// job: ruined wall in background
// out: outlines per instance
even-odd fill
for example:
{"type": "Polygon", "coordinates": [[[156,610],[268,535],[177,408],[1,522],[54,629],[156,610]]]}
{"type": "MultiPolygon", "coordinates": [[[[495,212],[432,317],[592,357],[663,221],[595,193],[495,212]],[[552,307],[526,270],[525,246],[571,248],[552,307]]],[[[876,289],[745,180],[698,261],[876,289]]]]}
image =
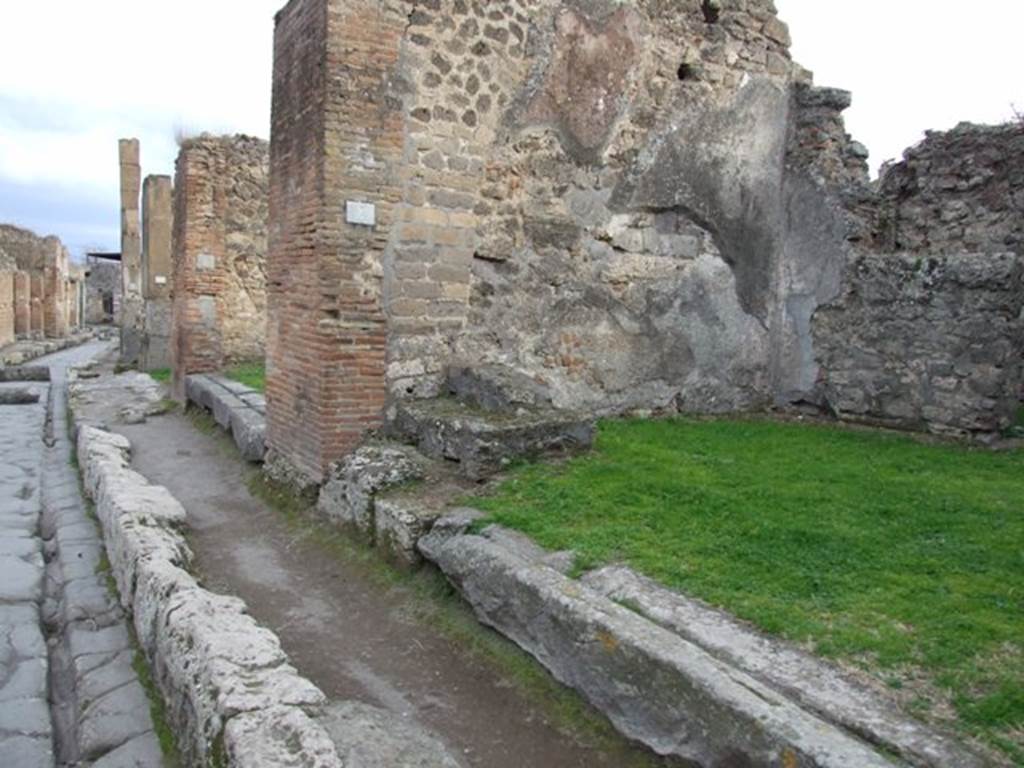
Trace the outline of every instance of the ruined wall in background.
{"type": "Polygon", "coordinates": [[[178,157],[174,187],[173,286],[171,357],[176,390],[180,395],[186,374],[216,370],[231,362],[263,359],[266,333],[266,266],[269,145],[264,141],[244,136],[216,137],[205,135],[184,142],[178,157]]]}
{"type": "Polygon", "coordinates": [[[841,296],[818,312],[814,322],[814,339],[822,363],[821,390],[828,407],[840,417],[959,435],[998,433],[1014,421],[1024,396],[1024,125],[987,126],[963,125],[947,133],[931,132],[923,142],[907,151],[903,161],[884,169],[871,217],[863,218],[874,230],[844,267],[841,296]]]}
{"type": "Polygon", "coordinates": [[[880,194],[886,205],[880,233],[880,244],[891,249],[930,254],[976,252],[1024,251],[1024,125],[1016,122],[1000,126],[982,126],[965,123],[948,132],[929,132],[925,140],[906,151],[903,160],[884,169],[880,182],[880,194]]]}
{"type": "Polygon", "coordinates": [[[85,319],[87,324],[102,324],[117,323],[121,292],[121,268],[119,262],[90,258],[87,267],[85,310],[85,319]]]}
{"type": "Polygon", "coordinates": [[[17,264],[14,258],[7,255],[4,250],[0,247],[0,347],[13,343],[16,337],[15,306],[15,279],[17,264]]]}
{"type": "Polygon", "coordinates": [[[167,176],[149,176],[144,180],[142,202],[142,292],[144,304],[143,331],[140,353],[140,369],[151,371],[170,367],[170,349],[173,278],[172,241],[173,223],[173,192],[171,179],[167,176]]]}

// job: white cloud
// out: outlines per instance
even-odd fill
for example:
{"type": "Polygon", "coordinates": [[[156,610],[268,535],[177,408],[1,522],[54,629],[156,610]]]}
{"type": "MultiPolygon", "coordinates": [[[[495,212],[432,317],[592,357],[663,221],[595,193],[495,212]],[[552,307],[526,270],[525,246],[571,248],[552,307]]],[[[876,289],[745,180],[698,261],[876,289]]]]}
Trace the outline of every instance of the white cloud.
{"type": "Polygon", "coordinates": [[[816,84],[853,90],[853,107],[846,113],[848,130],[871,150],[871,163],[875,168],[887,159],[900,157],[904,149],[920,140],[927,129],[946,130],[965,120],[984,123],[1006,122],[1012,115],[1011,102],[1024,107],[1021,46],[1024,27],[1024,3],[1019,0],[991,0],[969,3],[958,0],[860,0],[854,3],[837,0],[775,0],[781,17],[791,25],[794,58],[816,74],[816,84]]]}
{"type": "MultiPolygon", "coordinates": [[[[116,222],[117,138],[132,136],[141,139],[144,174],[173,173],[175,131],[243,132],[268,137],[271,88],[273,16],[286,0],[178,0],[166,3],[140,0],[37,0],[4,3],[4,43],[0,48],[0,181],[7,179],[9,189],[66,189],[65,208],[77,197],[94,205],[102,199],[116,222]]],[[[1012,101],[1024,108],[1024,78],[1020,77],[1024,1],[990,0],[973,4],[948,0],[776,0],[782,18],[791,24],[795,59],[816,72],[818,84],[852,89],[855,105],[847,114],[848,130],[870,148],[874,167],[920,139],[925,128],[948,129],[959,121],[998,122],[1010,118],[1012,101]]],[[[0,198],[0,219],[24,208],[20,201],[0,198]]],[[[38,209],[34,221],[46,221],[46,210],[38,209]]]]}
{"type": "Polygon", "coordinates": [[[141,139],[144,173],[173,173],[175,131],[243,132],[268,137],[273,17],[284,0],[179,0],[171,4],[122,0],[38,0],[33,3],[11,3],[4,9],[5,43],[0,49],[0,146],[0,177],[98,190],[117,184],[117,138],[132,136],[141,139]],[[48,125],[38,126],[39,115],[49,115],[48,125]]]}

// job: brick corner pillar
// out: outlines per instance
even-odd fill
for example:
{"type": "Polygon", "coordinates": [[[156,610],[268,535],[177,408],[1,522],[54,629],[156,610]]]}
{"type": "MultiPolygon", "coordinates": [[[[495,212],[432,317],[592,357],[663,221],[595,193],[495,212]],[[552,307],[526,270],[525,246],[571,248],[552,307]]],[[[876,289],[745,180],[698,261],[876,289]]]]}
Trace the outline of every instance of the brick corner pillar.
{"type": "Polygon", "coordinates": [[[375,0],[294,0],[276,17],[271,152],[268,281],[267,387],[269,472],[305,484],[322,482],[330,465],[355,449],[369,431],[382,426],[386,401],[387,323],[382,303],[382,263],[398,195],[404,133],[403,103],[386,92],[397,67],[406,18],[375,0]],[[362,214],[373,214],[373,225],[347,223],[348,202],[364,203],[362,214]]]}
{"type": "Polygon", "coordinates": [[[141,343],[142,325],[141,237],[139,203],[141,181],[140,148],[138,139],[120,139],[119,144],[122,294],[120,319],[121,327],[121,362],[132,366],[138,362],[141,343]]]}
{"type": "Polygon", "coordinates": [[[143,330],[139,360],[141,369],[149,371],[170,367],[170,354],[172,274],[173,185],[170,176],[146,176],[142,191],[142,249],[141,268],[142,296],[144,303],[143,330]]]}
{"type": "Polygon", "coordinates": [[[221,367],[224,357],[219,314],[219,296],[223,289],[225,248],[222,221],[223,195],[218,194],[217,169],[203,140],[183,144],[177,159],[173,193],[172,282],[174,286],[171,305],[170,358],[172,373],[172,394],[180,403],[185,401],[185,380],[188,375],[216,371],[221,367]]]}

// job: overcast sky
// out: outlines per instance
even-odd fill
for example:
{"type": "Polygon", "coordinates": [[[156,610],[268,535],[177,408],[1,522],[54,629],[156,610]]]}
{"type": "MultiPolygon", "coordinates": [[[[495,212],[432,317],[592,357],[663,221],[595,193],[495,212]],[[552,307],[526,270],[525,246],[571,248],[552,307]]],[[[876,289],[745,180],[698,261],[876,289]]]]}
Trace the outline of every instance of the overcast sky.
{"type": "MultiPolygon", "coordinates": [[[[243,132],[268,138],[273,15],[285,0],[177,0],[171,4],[130,0],[37,0],[4,4],[4,43],[0,48],[0,220],[59,235],[76,255],[89,248],[119,249],[117,138],[132,135],[141,139],[143,174],[173,174],[176,132],[243,132]]],[[[847,129],[870,149],[872,168],[919,140],[926,128],[948,129],[961,120],[1000,122],[1011,118],[1011,102],[1024,108],[1024,62],[1024,0],[775,0],[782,18],[791,25],[794,58],[816,73],[816,83],[853,90],[855,104],[847,113],[847,129]]]]}

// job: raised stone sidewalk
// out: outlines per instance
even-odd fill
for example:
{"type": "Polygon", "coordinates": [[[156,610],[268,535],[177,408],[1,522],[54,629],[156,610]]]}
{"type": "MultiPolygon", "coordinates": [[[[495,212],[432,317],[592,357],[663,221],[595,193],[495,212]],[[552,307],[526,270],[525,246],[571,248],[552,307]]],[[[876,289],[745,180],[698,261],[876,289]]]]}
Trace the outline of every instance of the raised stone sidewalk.
{"type": "Polygon", "coordinates": [[[230,433],[243,457],[248,461],[262,462],[266,453],[265,441],[266,423],[266,400],[262,394],[244,385],[219,374],[197,374],[186,377],[186,397],[188,401],[211,412],[219,425],[230,433]]]}

